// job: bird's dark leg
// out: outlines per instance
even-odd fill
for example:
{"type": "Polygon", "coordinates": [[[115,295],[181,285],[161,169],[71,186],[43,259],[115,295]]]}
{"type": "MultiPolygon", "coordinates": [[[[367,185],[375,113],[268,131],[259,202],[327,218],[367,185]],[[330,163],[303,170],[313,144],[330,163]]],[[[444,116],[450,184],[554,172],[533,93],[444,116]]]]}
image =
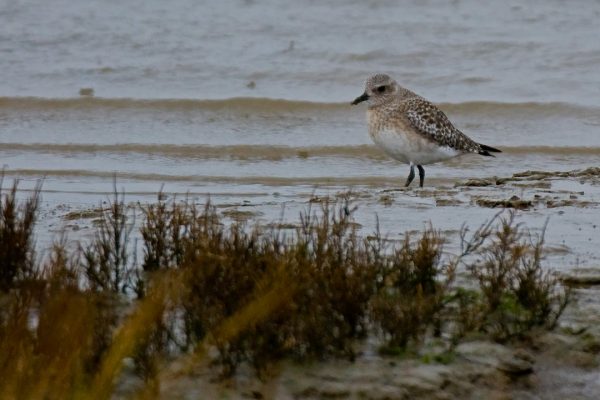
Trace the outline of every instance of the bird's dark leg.
{"type": "Polygon", "coordinates": [[[411,183],[413,180],[415,176],[414,170],[414,166],[411,162],[410,167],[410,172],[408,176],[407,180],[405,184],[405,187],[408,187],[411,183]]]}
{"type": "Polygon", "coordinates": [[[417,166],[419,173],[420,183],[420,187],[423,187],[424,183],[425,173],[424,169],[421,165],[417,165],[417,166]]]}

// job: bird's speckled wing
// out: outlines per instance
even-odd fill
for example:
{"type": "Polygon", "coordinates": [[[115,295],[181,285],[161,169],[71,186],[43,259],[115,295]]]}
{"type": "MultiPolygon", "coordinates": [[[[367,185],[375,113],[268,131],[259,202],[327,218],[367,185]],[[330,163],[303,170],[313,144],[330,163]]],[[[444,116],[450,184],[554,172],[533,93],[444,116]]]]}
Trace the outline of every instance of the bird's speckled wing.
{"type": "Polygon", "coordinates": [[[421,98],[414,98],[405,102],[405,113],[412,127],[418,132],[429,139],[443,146],[447,146],[455,150],[466,152],[474,152],[476,153],[481,151],[480,145],[471,139],[454,127],[445,114],[434,105],[428,101],[421,98]]]}

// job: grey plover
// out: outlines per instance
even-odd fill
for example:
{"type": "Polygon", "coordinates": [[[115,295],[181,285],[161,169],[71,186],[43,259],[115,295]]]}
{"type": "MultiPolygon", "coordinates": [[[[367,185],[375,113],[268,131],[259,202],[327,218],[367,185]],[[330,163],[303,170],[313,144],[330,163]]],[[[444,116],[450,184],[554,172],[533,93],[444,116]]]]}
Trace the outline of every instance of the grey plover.
{"type": "Polygon", "coordinates": [[[433,104],[415,93],[398,85],[396,81],[386,74],[376,74],[367,79],[364,93],[350,104],[355,105],[367,100],[368,106],[367,114],[369,134],[377,146],[394,159],[410,164],[410,171],[405,186],[409,186],[415,176],[414,169],[415,164],[419,172],[420,186],[423,187],[425,172],[423,166],[452,158],[467,153],[475,153],[485,156],[493,156],[490,152],[501,152],[497,149],[476,142],[454,127],[445,114],[433,104]]]}

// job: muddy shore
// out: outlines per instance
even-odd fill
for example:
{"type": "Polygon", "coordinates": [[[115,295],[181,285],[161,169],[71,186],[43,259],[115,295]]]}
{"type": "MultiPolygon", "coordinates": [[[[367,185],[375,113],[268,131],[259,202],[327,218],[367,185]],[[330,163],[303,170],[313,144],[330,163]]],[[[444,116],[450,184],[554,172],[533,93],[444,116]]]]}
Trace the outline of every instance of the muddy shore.
{"type": "MultiPolygon", "coordinates": [[[[600,200],[600,168],[593,167],[569,172],[525,171],[509,177],[493,177],[460,181],[452,186],[432,186],[424,188],[353,188],[344,192],[327,188],[313,188],[293,198],[272,194],[232,203],[211,195],[211,201],[225,219],[293,231],[298,225],[298,210],[317,206],[326,200],[347,199],[356,209],[356,223],[365,235],[372,234],[377,224],[388,240],[400,240],[405,232],[418,231],[429,223],[449,237],[444,250],[450,254],[458,249],[458,232],[463,222],[473,229],[503,209],[516,209],[519,222],[540,235],[545,228],[546,255],[544,265],[559,274],[564,283],[572,288],[572,299],[554,331],[534,333],[527,341],[499,344],[475,336],[459,345],[450,359],[440,356],[444,351],[444,343],[429,342],[419,353],[399,356],[384,356],[377,353],[377,337],[370,338],[358,351],[354,361],[336,360],[297,365],[291,362],[282,362],[272,367],[267,377],[257,378],[250,368],[243,368],[231,379],[221,380],[204,366],[199,366],[190,374],[161,382],[161,393],[164,398],[285,398],[430,399],[475,398],[510,399],[595,399],[600,391],[599,375],[600,351],[600,253],[597,248],[600,200]]],[[[75,207],[63,205],[47,212],[43,222],[85,241],[102,208],[100,204],[96,207],[75,207]]],[[[126,397],[142,383],[127,374],[119,385],[118,396],[126,397]]],[[[135,201],[129,198],[134,214],[139,212],[135,201]]],[[[175,194],[163,193],[164,198],[178,198],[175,194]]]]}

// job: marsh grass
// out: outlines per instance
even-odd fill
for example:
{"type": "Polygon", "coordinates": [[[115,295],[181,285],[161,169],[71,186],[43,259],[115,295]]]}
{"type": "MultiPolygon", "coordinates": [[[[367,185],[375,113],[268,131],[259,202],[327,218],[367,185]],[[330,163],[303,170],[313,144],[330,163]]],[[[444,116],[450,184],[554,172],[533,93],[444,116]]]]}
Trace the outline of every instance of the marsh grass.
{"type": "Polygon", "coordinates": [[[36,278],[34,241],[33,230],[36,222],[39,203],[39,183],[33,195],[23,202],[18,202],[16,194],[19,181],[14,181],[12,187],[6,194],[2,194],[4,175],[0,173],[0,258],[2,265],[0,272],[0,291],[5,292],[22,282],[36,278]]]}
{"type": "Polygon", "coordinates": [[[479,304],[470,302],[478,305],[478,310],[473,310],[479,330],[487,332],[497,341],[504,341],[527,334],[533,327],[543,327],[552,329],[569,301],[570,290],[559,285],[558,280],[552,273],[542,267],[542,256],[545,226],[540,237],[535,237],[521,226],[515,223],[515,213],[511,212],[499,218],[498,226],[485,225],[476,232],[469,241],[476,244],[473,251],[478,258],[466,267],[478,282],[481,295],[479,304]]]}
{"type": "MultiPolygon", "coordinates": [[[[35,263],[33,231],[39,197],[39,188],[28,200],[16,201],[17,183],[1,200],[0,240],[2,284],[0,307],[0,398],[111,398],[119,381],[126,378],[123,372],[124,360],[133,360],[135,373],[142,379],[140,398],[156,398],[162,382],[201,364],[210,366],[221,376],[233,375],[240,364],[252,365],[259,376],[280,359],[319,360],[331,357],[355,358],[358,346],[367,335],[380,334],[387,354],[416,354],[427,338],[451,336],[453,345],[471,334],[486,335],[497,341],[523,337],[534,328],[552,329],[568,300],[568,295],[541,265],[543,239],[536,240],[514,221],[514,214],[501,215],[470,234],[463,228],[463,250],[456,258],[443,255],[443,236],[431,227],[392,246],[378,234],[367,239],[359,237],[351,206],[344,200],[305,210],[294,233],[248,225],[240,221],[226,226],[210,203],[200,207],[189,201],[161,201],[140,207],[144,216],[140,230],[144,254],[139,266],[131,252],[132,216],[118,192],[104,212],[93,241],[73,252],[64,238],[58,240],[44,264],[35,263]],[[459,288],[453,280],[458,267],[468,270],[476,284],[474,289],[459,288]]],[[[425,362],[451,363],[452,348],[444,355],[424,356],[425,362]]]]}
{"type": "MultiPolygon", "coordinates": [[[[441,261],[443,241],[439,233],[430,228],[424,231],[419,239],[411,242],[411,238],[407,233],[403,245],[395,249],[391,257],[386,257],[380,272],[383,285],[371,301],[372,306],[371,313],[373,322],[387,337],[386,346],[405,348],[410,339],[418,343],[430,328],[439,336],[440,322],[439,313],[444,309],[444,299],[447,292],[454,279],[454,264],[442,265],[441,261]]],[[[389,353],[391,349],[383,350],[389,353]]]]}
{"type": "Polygon", "coordinates": [[[238,335],[236,339],[223,341],[216,337],[214,344],[219,354],[217,362],[222,366],[224,373],[231,373],[240,362],[248,361],[260,370],[269,360],[289,356],[301,359],[308,357],[320,358],[333,354],[353,357],[352,340],[366,335],[368,303],[375,288],[374,281],[376,271],[370,254],[343,207],[324,207],[318,215],[309,211],[303,215],[300,228],[293,237],[287,237],[279,230],[264,231],[258,227],[249,227],[239,222],[226,227],[221,224],[215,209],[209,203],[201,211],[186,202],[179,206],[160,203],[145,208],[146,221],[142,229],[146,247],[143,267],[150,272],[161,268],[181,270],[187,285],[180,294],[178,306],[182,320],[181,338],[183,350],[194,346],[242,308],[268,289],[285,283],[285,295],[268,317],[238,335]]]}
{"type": "Polygon", "coordinates": [[[83,261],[83,268],[90,290],[102,292],[124,293],[133,286],[132,281],[135,275],[135,264],[130,260],[131,256],[130,235],[134,225],[132,220],[136,213],[128,212],[123,193],[119,194],[115,185],[113,200],[108,201],[108,208],[102,210],[97,226],[94,240],[80,249],[83,261]]]}

